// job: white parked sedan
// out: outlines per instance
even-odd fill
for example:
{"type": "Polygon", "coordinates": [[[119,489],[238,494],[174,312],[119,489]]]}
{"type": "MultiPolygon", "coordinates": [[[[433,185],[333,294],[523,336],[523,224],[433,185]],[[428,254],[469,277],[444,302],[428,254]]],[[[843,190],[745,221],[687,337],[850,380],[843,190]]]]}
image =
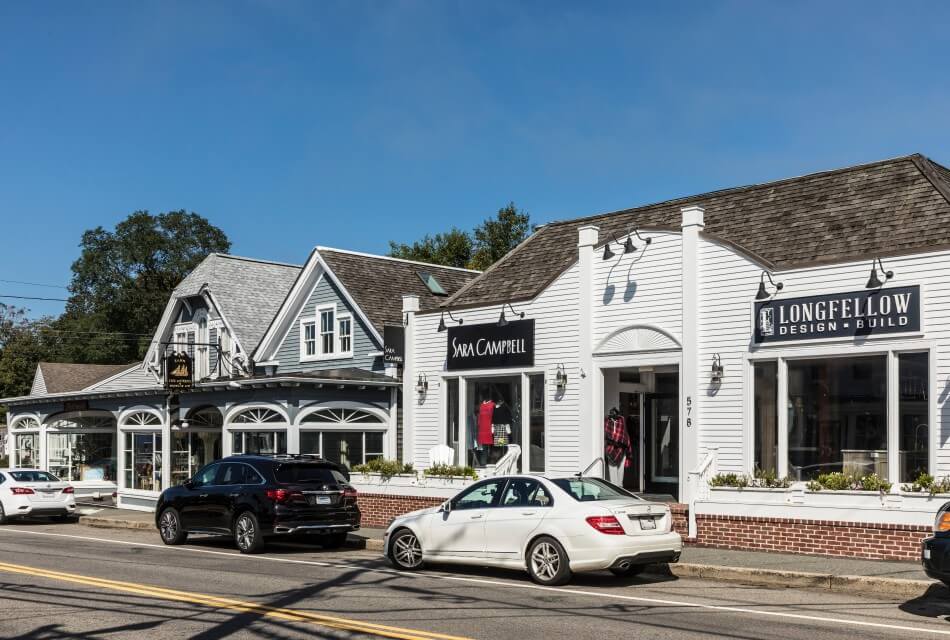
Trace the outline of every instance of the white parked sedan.
{"type": "Polygon", "coordinates": [[[76,505],[73,487],[55,476],[45,471],[32,469],[0,469],[0,525],[12,518],[28,516],[55,517],[65,520],[75,517],[76,505]]]}
{"type": "Polygon", "coordinates": [[[503,476],[480,481],[439,506],[410,513],[396,518],[387,529],[384,540],[384,553],[397,568],[410,571],[420,568],[425,561],[526,569],[535,582],[545,585],[560,585],[569,581],[573,572],[608,569],[618,576],[637,575],[647,564],[678,561],[682,548],[682,537],[672,530],[672,517],[667,504],[646,501],[598,478],[580,477],[503,476]]]}

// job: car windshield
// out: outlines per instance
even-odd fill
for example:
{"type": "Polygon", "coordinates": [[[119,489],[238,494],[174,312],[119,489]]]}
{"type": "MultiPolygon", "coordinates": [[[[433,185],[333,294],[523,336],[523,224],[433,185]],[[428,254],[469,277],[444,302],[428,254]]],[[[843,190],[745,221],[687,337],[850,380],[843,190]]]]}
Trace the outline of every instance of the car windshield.
{"type": "Polygon", "coordinates": [[[636,498],[637,497],[615,486],[594,478],[565,478],[551,480],[554,484],[578,501],[599,501],[636,498]]]}
{"type": "Polygon", "coordinates": [[[59,482],[59,478],[45,471],[34,471],[20,471],[10,472],[11,477],[18,482],[59,482]]]}
{"type": "Polygon", "coordinates": [[[325,466],[314,464],[283,464],[278,466],[275,472],[276,480],[281,483],[311,483],[334,484],[347,482],[345,478],[342,474],[335,470],[325,466]]]}

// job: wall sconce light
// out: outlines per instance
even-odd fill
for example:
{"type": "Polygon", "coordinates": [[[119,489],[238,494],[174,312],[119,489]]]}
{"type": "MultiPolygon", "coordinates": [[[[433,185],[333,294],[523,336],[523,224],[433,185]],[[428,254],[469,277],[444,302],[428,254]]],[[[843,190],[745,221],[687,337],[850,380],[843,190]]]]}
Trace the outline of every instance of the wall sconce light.
{"type": "Polygon", "coordinates": [[[424,373],[420,373],[417,379],[416,390],[419,395],[423,395],[427,392],[428,388],[428,384],[426,375],[424,373]]]}
{"type": "Polygon", "coordinates": [[[758,300],[764,300],[769,298],[776,294],[783,289],[784,286],[782,282],[777,282],[772,278],[771,274],[764,270],[760,276],[760,284],[755,299],[758,300]],[[765,280],[766,276],[775,289],[775,294],[769,294],[765,284],[765,280]]]}
{"type": "Polygon", "coordinates": [[[894,275],[893,271],[885,270],[881,261],[880,258],[875,258],[872,262],[871,274],[866,285],[866,289],[877,289],[883,286],[884,282],[891,279],[894,275]],[[878,274],[879,269],[885,279],[883,283],[879,278],[878,274]]]}
{"type": "Polygon", "coordinates": [[[602,260],[606,261],[612,258],[616,255],[610,248],[610,242],[608,241],[604,246],[604,254],[603,252],[602,260]]]}
{"type": "Polygon", "coordinates": [[[437,329],[438,332],[445,332],[447,329],[444,319],[445,314],[448,313],[450,320],[457,323],[459,325],[463,324],[463,319],[460,318],[456,319],[451,313],[451,311],[443,311],[440,317],[440,321],[439,325],[437,329]]]}
{"type": "Polygon", "coordinates": [[[558,364],[556,373],[555,378],[555,386],[557,391],[562,392],[566,390],[568,379],[565,368],[563,364],[558,364]]]}
{"type": "Polygon", "coordinates": [[[521,320],[525,317],[525,312],[516,312],[510,303],[503,304],[499,319],[497,323],[497,327],[503,327],[508,326],[509,322],[506,317],[505,312],[505,308],[506,306],[511,310],[513,314],[518,316],[521,320]]]}
{"type": "Polygon", "coordinates": [[[628,233],[624,246],[624,254],[629,254],[638,251],[632,240],[632,235],[634,235],[648,246],[652,242],[652,238],[643,238],[639,233],[637,229],[634,229],[628,233]]]}
{"type": "Polygon", "coordinates": [[[724,368],[721,362],[720,354],[716,353],[713,357],[713,361],[711,369],[711,381],[715,384],[721,382],[724,375],[724,368]]]}

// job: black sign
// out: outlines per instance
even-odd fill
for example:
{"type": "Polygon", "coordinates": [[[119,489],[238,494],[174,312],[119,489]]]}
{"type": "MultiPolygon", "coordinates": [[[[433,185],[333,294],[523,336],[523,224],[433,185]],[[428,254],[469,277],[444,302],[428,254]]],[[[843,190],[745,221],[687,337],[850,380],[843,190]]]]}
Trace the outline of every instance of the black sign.
{"type": "Polygon", "coordinates": [[[188,390],[192,388],[193,380],[193,365],[191,357],[185,352],[176,352],[167,356],[165,360],[165,388],[168,390],[188,390]]]}
{"type": "Polygon", "coordinates": [[[396,326],[386,325],[384,328],[384,362],[399,364],[404,364],[405,346],[405,329],[401,326],[396,326]]]}
{"type": "Polygon", "coordinates": [[[920,286],[909,286],[867,291],[862,291],[766,301],[755,305],[755,324],[753,341],[758,344],[774,342],[828,338],[868,337],[883,334],[920,331],[920,286]]]}
{"type": "Polygon", "coordinates": [[[495,323],[463,326],[455,326],[448,328],[446,369],[451,370],[511,367],[530,367],[534,365],[534,319],[512,321],[504,326],[499,326],[495,323]]]}
{"type": "Polygon", "coordinates": [[[67,412],[84,411],[89,409],[89,400],[73,400],[71,401],[63,401],[63,411],[67,412]]]}

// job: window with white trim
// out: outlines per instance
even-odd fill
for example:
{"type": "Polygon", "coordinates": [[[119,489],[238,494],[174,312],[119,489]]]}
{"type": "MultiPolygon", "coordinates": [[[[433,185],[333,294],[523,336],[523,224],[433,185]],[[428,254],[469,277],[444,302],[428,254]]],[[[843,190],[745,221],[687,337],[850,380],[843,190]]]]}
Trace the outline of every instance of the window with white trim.
{"type": "Polygon", "coordinates": [[[301,328],[301,357],[312,357],[317,355],[316,328],[316,323],[313,321],[307,321],[302,323],[301,328]]]}
{"type": "Polygon", "coordinates": [[[300,452],[307,454],[317,454],[326,459],[349,468],[384,456],[383,448],[384,432],[380,431],[300,431],[300,452]]]}
{"type": "Polygon", "coordinates": [[[321,347],[321,355],[328,355],[334,353],[335,331],[335,310],[332,308],[319,310],[321,347]]]}
{"type": "Polygon", "coordinates": [[[160,492],[162,484],[162,434],[155,432],[148,433],[126,432],[124,436],[125,471],[124,476],[125,488],[135,490],[160,492]]]}
{"type": "Polygon", "coordinates": [[[38,433],[16,433],[14,443],[14,456],[13,467],[23,469],[37,468],[39,449],[38,433]]]}
{"type": "Polygon", "coordinates": [[[352,319],[348,316],[340,316],[338,323],[338,330],[339,350],[341,354],[352,353],[352,319]]]}

